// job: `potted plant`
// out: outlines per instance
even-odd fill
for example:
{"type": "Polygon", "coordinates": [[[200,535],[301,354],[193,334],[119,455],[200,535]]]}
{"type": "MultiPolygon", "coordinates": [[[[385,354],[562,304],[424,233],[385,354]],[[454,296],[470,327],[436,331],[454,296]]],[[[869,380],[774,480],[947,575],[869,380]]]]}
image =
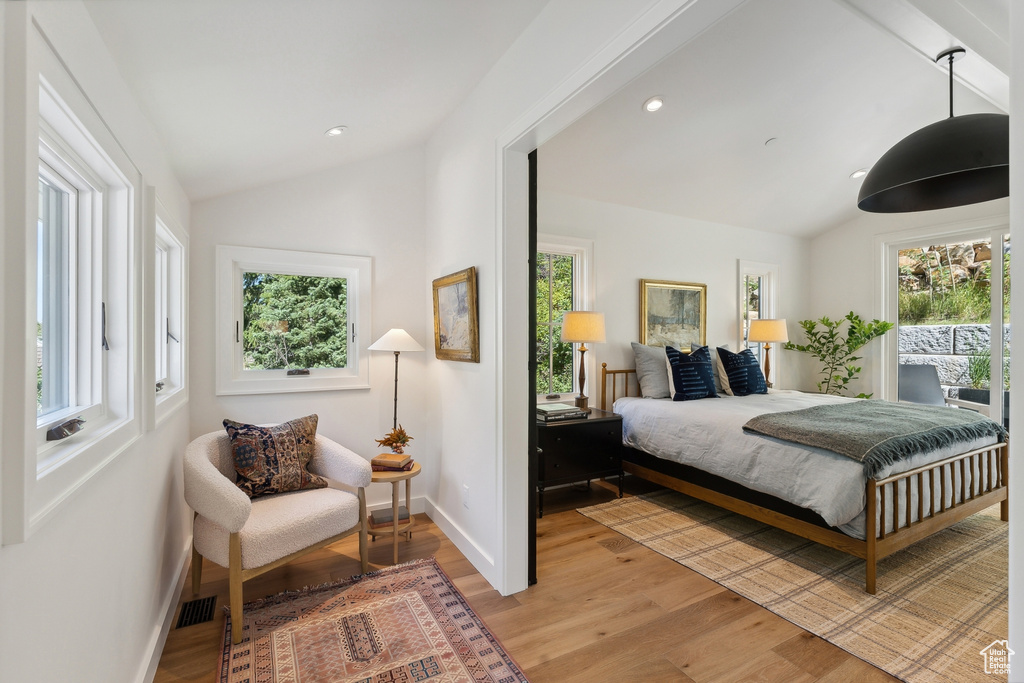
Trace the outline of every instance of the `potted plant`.
{"type": "Polygon", "coordinates": [[[376,443],[383,447],[388,448],[393,453],[400,454],[404,454],[404,449],[413,438],[409,436],[402,426],[398,424],[398,428],[394,428],[381,439],[375,439],[376,443]]]}
{"type": "MultiPolygon", "coordinates": [[[[823,317],[818,320],[803,320],[799,322],[808,340],[806,344],[785,343],[784,349],[808,353],[822,363],[822,369],[818,372],[826,378],[817,384],[819,391],[826,394],[842,395],[850,382],[857,379],[862,368],[852,363],[862,358],[854,353],[875,338],[881,336],[894,327],[893,323],[877,320],[866,322],[851,310],[843,319],[835,320],[823,317]],[[849,322],[845,337],[838,331],[844,321],[849,322]]],[[[860,393],[857,398],[870,398],[870,394],[860,393]]]]}
{"type": "MultiPolygon", "coordinates": [[[[971,387],[960,387],[956,396],[961,400],[990,406],[991,358],[991,353],[989,349],[983,349],[977,353],[968,356],[967,376],[971,387]]],[[[1004,423],[1008,427],[1009,403],[1009,376],[1008,372],[1009,360],[1008,356],[1004,360],[1004,376],[1003,411],[1004,423]]]]}

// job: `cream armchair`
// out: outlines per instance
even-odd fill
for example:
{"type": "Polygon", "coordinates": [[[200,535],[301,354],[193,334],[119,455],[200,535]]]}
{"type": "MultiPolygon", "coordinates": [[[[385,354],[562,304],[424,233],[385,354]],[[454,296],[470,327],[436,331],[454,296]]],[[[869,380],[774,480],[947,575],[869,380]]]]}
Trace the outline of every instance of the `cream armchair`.
{"type": "Polygon", "coordinates": [[[372,475],[370,463],[346,448],[322,436],[316,436],[315,452],[308,465],[309,471],[358,490],[355,494],[333,488],[305,490],[251,498],[235,485],[235,473],[230,441],[224,430],[200,436],[188,445],[184,459],[184,496],[195,513],[193,529],[193,593],[199,593],[203,557],[229,569],[229,585],[233,643],[240,643],[242,632],[242,584],[246,580],[283,565],[304,554],[319,549],[353,533],[359,532],[359,548],[362,573],[367,572],[367,518],[364,488],[370,484],[372,475]]]}

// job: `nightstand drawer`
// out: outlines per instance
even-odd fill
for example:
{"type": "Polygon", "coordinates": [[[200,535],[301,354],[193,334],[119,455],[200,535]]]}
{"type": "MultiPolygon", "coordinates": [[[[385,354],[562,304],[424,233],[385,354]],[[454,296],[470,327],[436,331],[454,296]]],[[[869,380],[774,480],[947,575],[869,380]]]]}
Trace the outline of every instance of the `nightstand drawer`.
{"type": "Polygon", "coordinates": [[[608,412],[594,411],[589,418],[556,423],[538,423],[537,445],[540,450],[537,456],[537,470],[538,490],[542,493],[545,487],[621,475],[622,431],[621,417],[608,412]]]}

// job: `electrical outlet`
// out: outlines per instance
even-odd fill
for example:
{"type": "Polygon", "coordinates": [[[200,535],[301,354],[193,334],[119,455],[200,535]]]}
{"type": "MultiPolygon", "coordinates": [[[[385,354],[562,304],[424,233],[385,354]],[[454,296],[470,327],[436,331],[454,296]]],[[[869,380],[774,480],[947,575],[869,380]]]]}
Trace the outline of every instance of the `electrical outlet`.
{"type": "Polygon", "coordinates": [[[462,489],[462,504],[465,509],[469,509],[469,484],[463,484],[462,489]]]}

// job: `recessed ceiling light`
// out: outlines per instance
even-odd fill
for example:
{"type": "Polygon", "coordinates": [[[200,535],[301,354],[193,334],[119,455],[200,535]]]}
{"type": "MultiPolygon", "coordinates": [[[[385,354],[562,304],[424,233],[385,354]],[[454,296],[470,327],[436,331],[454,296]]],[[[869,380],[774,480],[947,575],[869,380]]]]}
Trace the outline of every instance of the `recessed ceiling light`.
{"type": "Polygon", "coordinates": [[[329,137],[335,137],[340,135],[347,130],[347,126],[336,126],[329,129],[324,134],[329,137]]]}
{"type": "Polygon", "coordinates": [[[644,102],[643,109],[648,112],[655,112],[662,108],[664,104],[663,98],[660,96],[653,96],[644,102]]]}
{"type": "Polygon", "coordinates": [[[868,170],[863,168],[855,171],[851,173],[849,177],[852,179],[858,179],[864,176],[868,173],[868,170]]]}

